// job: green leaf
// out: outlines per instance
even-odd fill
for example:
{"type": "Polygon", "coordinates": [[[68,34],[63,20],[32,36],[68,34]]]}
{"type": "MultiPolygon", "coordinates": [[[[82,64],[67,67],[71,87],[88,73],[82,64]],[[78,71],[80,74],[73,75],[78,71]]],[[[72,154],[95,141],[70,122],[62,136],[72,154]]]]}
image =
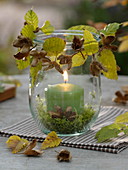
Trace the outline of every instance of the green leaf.
{"type": "Polygon", "coordinates": [[[124,130],[124,134],[128,135],[128,128],[127,126],[124,130]]]}
{"type": "Polygon", "coordinates": [[[30,65],[30,56],[28,56],[28,58],[27,56],[25,60],[16,60],[16,62],[18,69],[22,70],[26,68],[30,65]]]}
{"type": "Polygon", "coordinates": [[[91,55],[97,53],[99,49],[99,45],[95,38],[93,36],[88,30],[84,30],[84,37],[83,35],[84,41],[84,50],[86,51],[87,55],[91,55]]]}
{"type": "Polygon", "coordinates": [[[28,24],[32,25],[34,27],[34,31],[38,26],[38,18],[36,14],[33,10],[29,10],[24,17],[24,18],[27,23],[28,24]]]}
{"type": "Polygon", "coordinates": [[[2,84],[1,82],[0,85],[0,93],[3,93],[5,89],[3,85],[2,84]]]}
{"type": "Polygon", "coordinates": [[[120,115],[116,117],[115,122],[116,123],[128,123],[128,112],[124,112],[126,113],[120,115]]]}
{"type": "Polygon", "coordinates": [[[96,138],[98,142],[103,142],[107,140],[118,136],[118,135],[121,131],[120,126],[117,124],[113,124],[106,126],[100,129],[96,134],[95,138],[96,138]]]}
{"type": "Polygon", "coordinates": [[[96,33],[97,35],[98,32],[94,27],[86,25],[76,25],[78,26],[73,26],[68,29],[69,30],[87,30],[93,33],[96,33]]]}
{"type": "Polygon", "coordinates": [[[99,31],[104,34],[106,36],[115,36],[115,34],[119,28],[119,26],[122,24],[116,23],[111,23],[109,24],[103,29],[99,31]]]}
{"type": "Polygon", "coordinates": [[[105,76],[110,79],[113,79],[117,80],[118,78],[117,71],[117,67],[115,57],[111,50],[107,49],[103,49],[105,50],[102,50],[100,54],[97,58],[100,63],[105,67],[106,67],[108,71],[106,72],[102,71],[104,75],[105,76]]]}
{"type": "Polygon", "coordinates": [[[72,57],[72,67],[75,67],[80,66],[84,64],[87,58],[87,56],[85,50],[84,52],[83,50],[81,55],[81,52],[79,52],[72,57]],[[84,56],[84,57],[83,59],[82,53],[84,56]]]}
{"type": "Polygon", "coordinates": [[[52,37],[47,39],[46,39],[43,45],[43,49],[46,51],[48,56],[56,56],[64,50],[66,42],[65,44],[65,41],[63,39],[56,37],[52,37]]]}
{"type": "Polygon", "coordinates": [[[49,21],[45,21],[44,25],[42,26],[41,31],[47,35],[49,35],[53,32],[54,32],[55,29],[54,28],[50,23],[49,21]]]}
{"type": "Polygon", "coordinates": [[[22,29],[21,31],[22,35],[31,39],[34,39],[35,37],[35,35],[33,31],[34,31],[34,29],[33,25],[25,25],[22,29]]]}
{"type": "Polygon", "coordinates": [[[42,69],[42,63],[37,63],[39,64],[35,67],[30,67],[30,72],[31,80],[32,88],[34,86],[37,76],[38,72],[42,69]]]}

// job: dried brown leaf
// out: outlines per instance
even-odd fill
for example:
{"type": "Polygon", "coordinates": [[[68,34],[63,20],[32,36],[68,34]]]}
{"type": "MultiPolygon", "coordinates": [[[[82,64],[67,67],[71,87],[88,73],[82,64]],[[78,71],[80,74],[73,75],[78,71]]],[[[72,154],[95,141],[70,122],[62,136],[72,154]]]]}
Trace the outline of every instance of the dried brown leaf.
{"type": "Polygon", "coordinates": [[[28,150],[30,151],[25,151],[24,154],[28,156],[40,156],[43,152],[44,151],[36,150],[28,150]]]}
{"type": "Polygon", "coordinates": [[[30,145],[28,145],[23,153],[24,154],[28,156],[40,156],[43,152],[39,150],[33,150],[33,149],[36,145],[37,141],[36,143],[36,139],[35,139],[30,143],[28,144],[30,145]]]}

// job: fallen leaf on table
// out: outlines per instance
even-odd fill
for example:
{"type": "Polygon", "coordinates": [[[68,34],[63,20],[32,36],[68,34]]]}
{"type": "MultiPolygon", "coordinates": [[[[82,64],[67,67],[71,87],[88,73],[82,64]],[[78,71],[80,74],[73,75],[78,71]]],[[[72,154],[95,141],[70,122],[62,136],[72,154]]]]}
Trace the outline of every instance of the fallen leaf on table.
{"type": "Polygon", "coordinates": [[[123,94],[119,91],[117,91],[115,92],[116,98],[113,99],[113,101],[117,103],[126,104],[128,100],[128,94],[123,94]]]}
{"type": "Polygon", "coordinates": [[[128,94],[128,86],[122,86],[121,88],[124,93],[127,94],[128,94]]]}
{"type": "Polygon", "coordinates": [[[36,145],[37,141],[36,143],[36,139],[35,139],[30,143],[28,144],[30,145],[28,145],[23,153],[24,154],[28,156],[40,156],[43,152],[39,150],[35,150],[33,149],[36,145]]]}
{"type": "Polygon", "coordinates": [[[69,162],[70,161],[72,157],[69,151],[67,150],[62,149],[58,154],[57,157],[58,161],[61,161],[59,162],[64,161],[65,161],[69,162]]]}
{"type": "Polygon", "coordinates": [[[56,132],[53,131],[49,133],[42,144],[41,149],[45,149],[51,147],[55,147],[59,145],[61,143],[62,139],[61,139],[57,136],[56,132]]]}
{"type": "Polygon", "coordinates": [[[15,135],[10,137],[9,138],[6,142],[7,146],[12,149],[12,153],[16,153],[19,152],[27,146],[29,142],[27,141],[29,140],[23,139],[22,139],[18,136],[15,135]]]}

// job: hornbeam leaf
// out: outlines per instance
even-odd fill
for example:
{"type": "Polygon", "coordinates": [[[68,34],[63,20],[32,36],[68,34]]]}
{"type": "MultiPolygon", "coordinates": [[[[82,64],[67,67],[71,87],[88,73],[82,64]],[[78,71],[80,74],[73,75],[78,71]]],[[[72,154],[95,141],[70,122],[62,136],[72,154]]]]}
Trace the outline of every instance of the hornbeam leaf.
{"type": "Polygon", "coordinates": [[[26,68],[30,65],[30,57],[28,55],[28,58],[27,56],[25,60],[16,60],[16,63],[19,70],[22,70],[26,68]]]}
{"type": "Polygon", "coordinates": [[[32,85],[32,88],[34,86],[37,76],[38,72],[42,69],[42,63],[37,63],[39,64],[35,67],[32,67],[31,65],[30,69],[30,73],[32,85]]]}
{"type": "Polygon", "coordinates": [[[33,10],[29,10],[24,17],[24,18],[27,23],[28,24],[32,25],[34,27],[34,31],[38,26],[38,18],[36,14],[33,10]]]}
{"type": "Polygon", "coordinates": [[[31,39],[34,39],[35,37],[35,35],[33,31],[34,31],[34,29],[33,25],[25,25],[22,29],[21,31],[22,35],[31,39]]]}
{"type": "Polygon", "coordinates": [[[54,30],[54,28],[50,23],[49,21],[45,21],[45,22],[41,29],[43,33],[45,33],[47,35],[51,34],[54,30]]]}
{"type": "Polygon", "coordinates": [[[124,134],[128,135],[128,128],[127,126],[124,130],[124,134]]]}
{"type": "Polygon", "coordinates": [[[121,23],[123,27],[128,26],[128,21],[124,21],[126,22],[121,23]]]}
{"type": "Polygon", "coordinates": [[[128,123],[128,112],[124,112],[126,113],[120,115],[116,117],[115,122],[116,123],[128,123]]]}
{"type": "Polygon", "coordinates": [[[56,132],[53,131],[49,133],[46,138],[42,144],[42,145],[41,149],[45,149],[51,147],[55,147],[59,145],[61,143],[62,139],[61,139],[57,136],[56,132]]]}
{"type": "Polygon", "coordinates": [[[4,92],[5,88],[0,81],[0,93],[4,92]]]}
{"type": "Polygon", "coordinates": [[[84,39],[84,50],[86,51],[87,55],[91,55],[97,53],[99,49],[99,47],[98,43],[91,33],[87,30],[84,30],[84,37],[83,35],[84,39]]]}
{"type": "Polygon", "coordinates": [[[122,24],[116,23],[111,23],[109,24],[103,29],[99,31],[104,34],[106,36],[115,36],[115,34],[119,28],[119,26],[122,24]]]}
{"type": "Polygon", "coordinates": [[[98,32],[94,27],[86,25],[76,25],[78,26],[73,26],[68,29],[69,30],[87,30],[93,33],[98,33],[98,32]]]}
{"type": "Polygon", "coordinates": [[[128,50],[128,39],[127,39],[123,41],[120,45],[118,49],[119,52],[127,52],[128,50]]]}
{"type": "Polygon", "coordinates": [[[12,153],[16,153],[20,151],[25,147],[27,146],[29,142],[27,141],[29,140],[23,139],[22,139],[18,136],[15,135],[10,137],[9,138],[6,142],[7,146],[11,149],[12,149],[12,153]]]}
{"type": "Polygon", "coordinates": [[[103,142],[107,140],[118,136],[118,135],[121,131],[120,126],[119,126],[116,124],[112,124],[107,126],[106,126],[100,129],[96,134],[95,138],[96,138],[98,142],[103,142]]]}
{"type": "Polygon", "coordinates": [[[87,58],[86,52],[84,51],[83,50],[81,55],[81,52],[79,52],[72,57],[72,67],[75,67],[80,66],[84,64],[87,58]],[[83,56],[82,57],[82,55],[83,55],[83,56]]]}
{"type": "Polygon", "coordinates": [[[106,72],[102,71],[105,77],[110,78],[108,79],[113,79],[117,80],[118,78],[117,71],[117,67],[115,57],[111,50],[107,49],[103,49],[105,50],[102,50],[100,54],[97,58],[100,63],[109,71],[106,72]]]}
{"type": "Polygon", "coordinates": [[[65,44],[65,41],[63,39],[56,37],[51,37],[47,39],[46,39],[43,45],[43,49],[46,51],[48,56],[56,56],[64,50],[66,42],[65,44]]]}

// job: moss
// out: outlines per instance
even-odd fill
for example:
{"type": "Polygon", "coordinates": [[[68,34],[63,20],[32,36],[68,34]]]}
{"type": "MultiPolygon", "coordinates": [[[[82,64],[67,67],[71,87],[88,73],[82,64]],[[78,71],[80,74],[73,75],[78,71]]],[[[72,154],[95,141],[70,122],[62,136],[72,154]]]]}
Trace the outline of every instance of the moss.
{"type": "Polygon", "coordinates": [[[89,107],[85,107],[84,111],[81,115],[77,114],[75,119],[72,121],[67,120],[65,117],[61,118],[52,118],[49,113],[45,111],[47,109],[43,106],[42,102],[39,102],[38,100],[37,108],[39,116],[40,121],[43,125],[46,128],[51,131],[53,131],[53,130],[60,134],[67,134],[80,133],[84,132],[84,130],[85,126],[89,123],[93,116],[95,112],[89,105],[89,107]]]}

